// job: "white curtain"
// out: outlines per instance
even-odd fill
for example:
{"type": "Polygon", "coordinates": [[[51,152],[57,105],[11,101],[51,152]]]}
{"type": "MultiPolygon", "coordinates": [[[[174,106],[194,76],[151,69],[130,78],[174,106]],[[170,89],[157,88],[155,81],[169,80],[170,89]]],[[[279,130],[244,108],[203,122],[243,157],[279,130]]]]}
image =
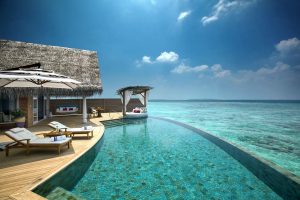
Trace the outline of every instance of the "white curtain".
{"type": "Polygon", "coordinates": [[[123,104],[123,97],[121,93],[120,95],[122,104],[123,104]]]}
{"type": "MultiPolygon", "coordinates": [[[[133,91],[126,90],[124,93],[125,99],[125,107],[124,105],[125,109],[125,113],[126,111],[126,107],[129,102],[132,95],[133,91]]],[[[121,97],[122,105],[123,103],[123,98],[122,94],[120,95],[121,97]]]]}
{"type": "Polygon", "coordinates": [[[133,91],[127,90],[125,92],[125,106],[127,106],[127,104],[128,104],[133,93],[133,91]]]}
{"type": "Polygon", "coordinates": [[[140,102],[144,105],[149,104],[148,103],[149,93],[149,91],[145,91],[147,92],[138,95],[140,102]],[[146,95],[146,99],[145,97],[146,101],[146,104],[145,104],[144,99],[144,95],[146,95]]]}
{"type": "Polygon", "coordinates": [[[150,90],[146,91],[146,103],[148,106],[148,102],[150,90]]]}
{"type": "Polygon", "coordinates": [[[143,105],[145,105],[144,98],[144,93],[140,93],[142,94],[138,94],[138,97],[140,101],[143,105]]]}

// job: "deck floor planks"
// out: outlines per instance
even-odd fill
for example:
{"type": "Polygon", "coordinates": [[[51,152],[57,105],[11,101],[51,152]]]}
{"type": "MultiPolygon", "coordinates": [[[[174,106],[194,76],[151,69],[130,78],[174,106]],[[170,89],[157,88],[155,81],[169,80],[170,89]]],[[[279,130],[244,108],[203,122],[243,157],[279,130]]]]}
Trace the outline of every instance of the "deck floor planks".
{"type": "MultiPolygon", "coordinates": [[[[104,128],[100,122],[106,120],[117,119],[121,117],[121,113],[114,113],[112,114],[104,113],[102,118],[94,118],[90,120],[90,124],[97,127],[94,133],[94,137],[90,139],[86,139],[85,137],[79,138],[74,138],[72,142],[72,146],[70,149],[64,148],[59,156],[56,151],[51,149],[41,150],[37,149],[31,151],[29,155],[26,154],[24,149],[11,149],[9,157],[5,157],[5,151],[0,151],[0,200],[13,199],[28,199],[32,200],[37,199],[44,199],[30,191],[31,188],[58,171],[68,163],[75,159],[99,140],[104,132],[104,128]]],[[[71,117],[56,117],[49,120],[45,120],[30,128],[30,130],[36,133],[46,132],[51,130],[53,130],[46,125],[51,121],[59,121],[71,127],[82,127],[81,116],[73,116],[71,117]]],[[[11,141],[5,136],[0,134],[0,142],[11,141]]]]}

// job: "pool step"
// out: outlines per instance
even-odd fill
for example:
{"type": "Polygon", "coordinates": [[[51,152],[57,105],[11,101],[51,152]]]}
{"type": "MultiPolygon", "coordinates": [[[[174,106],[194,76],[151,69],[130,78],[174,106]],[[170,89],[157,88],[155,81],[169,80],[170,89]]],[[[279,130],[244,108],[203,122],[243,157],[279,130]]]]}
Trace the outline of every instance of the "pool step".
{"type": "Polygon", "coordinates": [[[103,121],[102,123],[104,124],[105,128],[109,128],[119,126],[125,125],[129,124],[127,123],[122,120],[110,120],[108,121],[103,121]]]}
{"type": "Polygon", "coordinates": [[[144,120],[146,119],[139,119],[141,120],[133,119],[119,119],[115,120],[111,120],[105,121],[100,122],[106,127],[104,128],[109,128],[113,127],[126,125],[131,124],[136,124],[142,122],[146,121],[144,120]]]}
{"type": "Polygon", "coordinates": [[[84,200],[83,198],[79,197],[72,193],[68,191],[63,188],[59,187],[56,188],[48,194],[46,198],[49,200],[84,200]]]}

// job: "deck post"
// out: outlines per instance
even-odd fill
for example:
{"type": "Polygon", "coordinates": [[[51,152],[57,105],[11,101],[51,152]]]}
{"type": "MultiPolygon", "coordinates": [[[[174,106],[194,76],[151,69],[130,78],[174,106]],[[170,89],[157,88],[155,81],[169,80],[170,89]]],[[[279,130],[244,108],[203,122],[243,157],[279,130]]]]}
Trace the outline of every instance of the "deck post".
{"type": "Polygon", "coordinates": [[[16,109],[19,110],[20,108],[19,98],[19,94],[17,94],[16,99],[16,109]]]}
{"type": "Polygon", "coordinates": [[[46,117],[49,118],[50,116],[50,97],[48,94],[46,97],[46,117]]]}
{"type": "Polygon", "coordinates": [[[144,99],[144,107],[147,107],[146,95],[146,91],[145,89],[143,97],[144,99]]]}
{"type": "Polygon", "coordinates": [[[125,91],[122,92],[123,106],[123,110],[122,108],[123,116],[127,115],[126,114],[126,110],[125,97],[125,91]]]}
{"type": "Polygon", "coordinates": [[[87,123],[87,109],[86,98],[87,97],[83,96],[83,106],[82,110],[83,116],[83,123],[87,123]]]}

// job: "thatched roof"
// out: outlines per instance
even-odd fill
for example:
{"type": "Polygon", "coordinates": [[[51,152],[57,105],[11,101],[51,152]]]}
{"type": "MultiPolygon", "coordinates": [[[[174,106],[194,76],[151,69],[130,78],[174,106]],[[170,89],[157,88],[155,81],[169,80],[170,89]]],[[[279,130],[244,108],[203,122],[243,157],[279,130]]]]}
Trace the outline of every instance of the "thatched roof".
{"type": "Polygon", "coordinates": [[[81,95],[89,96],[95,93],[101,94],[102,90],[102,86],[100,78],[100,72],[97,53],[96,51],[92,51],[69,48],[37,44],[4,40],[0,40],[0,70],[4,70],[26,65],[30,65],[36,63],[41,63],[41,68],[48,70],[52,70],[56,73],[61,74],[82,82],[82,86],[69,93],[68,95],[75,96],[83,96],[81,95]]]}
{"type": "Polygon", "coordinates": [[[117,94],[119,94],[119,95],[124,92],[124,91],[129,90],[133,91],[133,95],[140,94],[146,91],[153,89],[152,87],[148,86],[129,86],[127,87],[122,88],[118,90],[117,89],[117,94]]]}

